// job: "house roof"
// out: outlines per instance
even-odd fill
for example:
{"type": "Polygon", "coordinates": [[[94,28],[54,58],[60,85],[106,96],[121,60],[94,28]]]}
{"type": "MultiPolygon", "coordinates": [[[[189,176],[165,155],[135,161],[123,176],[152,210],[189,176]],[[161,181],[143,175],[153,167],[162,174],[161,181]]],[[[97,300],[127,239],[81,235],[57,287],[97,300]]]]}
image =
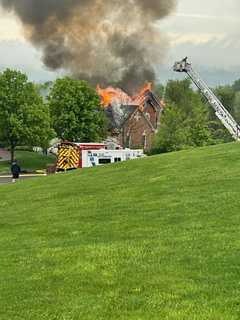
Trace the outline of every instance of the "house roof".
{"type": "Polygon", "coordinates": [[[97,92],[99,95],[101,99],[101,103],[104,108],[106,108],[113,104],[116,105],[116,104],[121,105],[131,105],[132,103],[133,102],[131,97],[125,92],[122,89],[118,88],[108,87],[104,89],[102,89],[98,84],[97,88],[97,92]]]}
{"type": "Polygon", "coordinates": [[[110,126],[112,129],[116,128],[120,129],[125,121],[126,121],[133,112],[138,108],[137,106],[129,105],[111,105],[104,109],[106,110],[105,111],[107,116],[110,121],[110,126]]]}
{"type": "Polygon", "coordinates": [[[133,113],[137,110],[143,112],[147,103],[151,105],[157,112],[163,109],[163,105],[159,99],[155,96],[152,90],[152,83],[146,83],[140,90],[137,94],[131,97],[125,92],[122,89],[110,87],[103,89],[99,86],[97,87],[97,91],[101,99],[101,103],[106,112],[107,115],[110,120],[112,128],[120,128],[133,113]]]}

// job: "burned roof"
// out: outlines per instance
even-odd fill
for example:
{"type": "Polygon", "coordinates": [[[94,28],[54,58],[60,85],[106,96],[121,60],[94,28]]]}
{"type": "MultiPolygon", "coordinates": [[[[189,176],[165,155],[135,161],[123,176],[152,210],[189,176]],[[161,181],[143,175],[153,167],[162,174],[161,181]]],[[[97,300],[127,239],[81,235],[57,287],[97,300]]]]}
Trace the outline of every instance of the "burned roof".
{"type": "Polygon", "coordinates": [[[107,116],[110,122],[110,128],[113,129],[115,128],[120,129],[126,120],[138,107],[139,106],[129,105],[109,105],[105,110],[107,116]]]}
{"type": "Polygon", "coordinates": [[[143,111],[146,105],[150,103],[155,110],[162,110],[163,106],[158,98],[154,94],[152,90],[152,84],[148,83],[143,86],[143,87],[137,94],[131,97],[121,89],[117,88],[110,87],[103,89],[99,86],[97,87],[97,91],[101,99],[102,105],[110,121],[111,128],[121,128],[123,124],[136,109],[143,111]]]}

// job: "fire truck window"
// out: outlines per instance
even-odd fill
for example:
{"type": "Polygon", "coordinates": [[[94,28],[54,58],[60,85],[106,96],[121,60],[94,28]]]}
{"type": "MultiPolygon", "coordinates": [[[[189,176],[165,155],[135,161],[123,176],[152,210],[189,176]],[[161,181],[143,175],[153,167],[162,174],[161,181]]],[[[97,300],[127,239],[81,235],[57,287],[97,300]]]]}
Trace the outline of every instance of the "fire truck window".
{"type": "Polygon", "coordinates": [[[114,158],[114,162],[121,162],[121,158],[114,158]]]}
{"type": "Polygon", "coordinates": [[[106,164],[111,163],[111,159],[109,158],[101,158],[103,159],[99,159],[99,164],[106,164]]]}

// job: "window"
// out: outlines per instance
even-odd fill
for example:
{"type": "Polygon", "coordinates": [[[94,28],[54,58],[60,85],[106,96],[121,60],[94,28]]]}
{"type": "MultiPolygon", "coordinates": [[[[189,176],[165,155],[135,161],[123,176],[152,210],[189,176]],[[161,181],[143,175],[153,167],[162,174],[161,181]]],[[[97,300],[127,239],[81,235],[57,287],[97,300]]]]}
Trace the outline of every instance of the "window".
{"type": "Polygon", "coordinates": [[[111,159],[109,158],[100,158],[98,162],[100,163],[98,164],[106,164],[111,163],[111,159]]]}
{"type": "Polygon", "coordinates": [[[127,135],[126,143],[126,147],[129,148],[131,147],[131,136],[129,135],[127,135]]]}
{"type": "Polygon", "coordinates": [[[116,163],[117,162],[121,162],[121,158],[114,158],[114,162],[116,163]]]}
{"type": "Polygon", "coordinates": [[[145,134],[142,136],[142,144],[145,149],[147,145],[147,138],[145,134]]]}

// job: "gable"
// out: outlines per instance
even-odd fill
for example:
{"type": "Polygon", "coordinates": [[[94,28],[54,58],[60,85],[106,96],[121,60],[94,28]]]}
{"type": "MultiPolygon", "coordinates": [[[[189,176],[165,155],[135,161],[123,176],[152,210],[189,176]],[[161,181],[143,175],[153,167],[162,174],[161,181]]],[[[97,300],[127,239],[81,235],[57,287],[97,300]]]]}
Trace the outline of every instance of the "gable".
{"type": "Polygon", "coordinates": [[[131,118],[131,121],[138,111],[142,113],[141,116],[144,120],[144,124],[150,128],[154,131],[158,128],[159,121],[160,119],[160,115],[163,109],[163,106],[158,98],[154,94],[151,89],[152,85],[147,82],[137,95],[130,97],[125,92],[120,89],[111,87],[105,89],[101,89],[98,85],[97,91],[101,99],[102,105],[110,122],[110,129],[121,129],[131,118]]]}
{"type": "Polygon", "coordinates": [[[156,129],[151,122],[151,120],[147,117],[145,113],[138,109],[136,109],[126,120],[123,124],[124,129],[125,128],[129,127],[138,127],[139,125],[143,126],[143,129],[149,129],[153,132],[155,132],[156,129]]]}

